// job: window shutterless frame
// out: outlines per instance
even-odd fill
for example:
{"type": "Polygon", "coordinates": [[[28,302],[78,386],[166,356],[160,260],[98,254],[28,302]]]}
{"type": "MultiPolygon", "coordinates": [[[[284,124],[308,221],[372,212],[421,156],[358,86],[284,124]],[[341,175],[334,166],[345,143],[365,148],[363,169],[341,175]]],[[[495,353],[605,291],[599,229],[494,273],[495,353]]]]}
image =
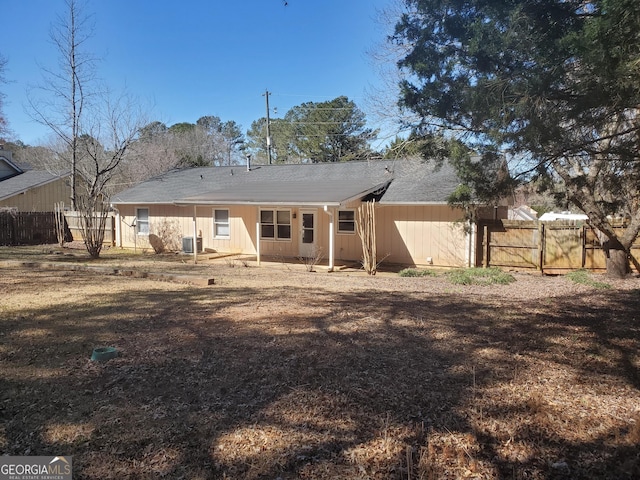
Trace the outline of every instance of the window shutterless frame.
{"type": "Polygon", "coordinates": [[[355,210],[351,209],[346,209],[344,210],[338,210],[338,226],[337,233],[342,234],[356,234],[355,219],[355,210]]]}
{"type": "Polygon", "coordinates": [[[213,239],[230,239],[230,232],[229,209],[214,209],[213,214],[213,239]]]}
{"type": "Polygon", "coordinates": [[[137,235],[141,235],[148,236],[150,232],[149,223],[149,208],[136,208],[136,231],[137,235]]]}
{"type": "Polygon", "coordinates": [[[291,210],[263,209],[260,212],[260,233],[261,239],[270,240],[278,240],[287,241],[291,240],[291,210]]]}

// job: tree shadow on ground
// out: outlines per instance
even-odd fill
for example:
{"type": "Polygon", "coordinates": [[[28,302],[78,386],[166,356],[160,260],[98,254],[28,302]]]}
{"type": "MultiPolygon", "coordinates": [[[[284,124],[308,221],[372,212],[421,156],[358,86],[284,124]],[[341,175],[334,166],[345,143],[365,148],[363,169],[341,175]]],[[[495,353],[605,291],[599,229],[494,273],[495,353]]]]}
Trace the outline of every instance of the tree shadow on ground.
{"type": "MultiPolygon", "coordinates": [[[[600,296],[580,295],[538,306],[502,299],[380,291],[336,292],[289,287],[270,290],[251,288],[148,288],[153,283],[130,280],[129,287],[113,295],[97,294],[78,300],[63,298],[53,304],[3,312],[0,360],[3,366],[0,382],[0,449],[11,455],[73,454],[75,478],[460,478],[631,478],[638,470],[639,417],[631,418],[640,396],[638,390],[638,292],[609,292],[600,296]],[[115,345],[123,355],[102,365],[89,360],[92,347],[115,345]]],[[[82,274],[79,281],[98,282],[89,274],[82,274]]],[[[72,293],[73,287],[60,287],[61,294],[72,293]]]]}

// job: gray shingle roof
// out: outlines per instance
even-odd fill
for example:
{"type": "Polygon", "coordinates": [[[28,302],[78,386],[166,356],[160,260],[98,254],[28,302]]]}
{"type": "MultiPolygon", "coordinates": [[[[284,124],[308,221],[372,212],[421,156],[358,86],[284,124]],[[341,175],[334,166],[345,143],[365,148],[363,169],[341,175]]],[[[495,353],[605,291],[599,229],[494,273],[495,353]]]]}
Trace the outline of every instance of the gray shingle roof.
{"type": "Polygon", "coordinates": [[[20,174],[1,181],[0,182],[0,201],[13,196],[64,177],[68,176],[70,174],[57,175],[45,170],[29,170],[20,174]]]}
{"type": "Polygon", "coordinates": [[[449,196],[458,186],[460,182],[453,167],[446,162],[440,167],[436,167],[431,163],[425,163],[406,160],[408,161],[398,161],[395,165],[394,179],[380,201],[381,204],[446,204],[449,196]]]}
{"type": "Polygon", "coordinates": [[[459,183],[452,169],[447,165],[436,171],[428,164],[398,160],[310,164],[256,165],[248,172],[244,166],[192,168],[168,172],[113,196],[112,204],[291,204],[336,205],[371,193],[389,185],[380,202],[388,204],[437,203],[446,203],[446,198],[459,183]]]}
{"type": "Polygon", "coordinates": [[[182,204],[244,204],[319,205],[339,205],[353,199],[360,198],[384,187],[388,181],[372,185],[369,181],[340,179],[338,180],[320,180],[314,181],[300,180],[285,182],[256,182],[224,189],[219,189],[203,195],[192,196],[176,203],[182,204]]]}

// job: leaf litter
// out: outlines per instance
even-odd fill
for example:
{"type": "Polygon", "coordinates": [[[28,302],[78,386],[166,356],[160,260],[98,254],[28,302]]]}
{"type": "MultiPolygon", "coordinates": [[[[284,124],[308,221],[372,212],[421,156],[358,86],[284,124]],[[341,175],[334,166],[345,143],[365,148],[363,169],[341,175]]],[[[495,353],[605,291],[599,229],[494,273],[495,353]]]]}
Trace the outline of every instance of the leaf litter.
{"type": "MultiPolygon", "coordinates": [[[[75,477],[80,479],[213,478],[405,479],[468,478],[635,478],[640,472],[640,340],[638,318],[640,303],[638,279],[620,281],[603,293],[558,277],[539,277],[515,274],[516,282],[506,286],[454,286],[439,278],[404,278],[381,274],[376,279],[357,274],[323,274],[272,268],[233,268],[220,264],[190,266],[216,278],[216,285],[205,288],[139,278],[122,278],[85,271],[63,272],[25,268],[3,268],[0,287],[3,298],[0,343],[0,450],[9,455],[73,454],[75,477]],[[90,361],[91,349],[105,344],[117,347],[121,355],[105,364],[90,361]]],[[[174,266],[158,264],[156,268],[170,270],[174,266]]]]}

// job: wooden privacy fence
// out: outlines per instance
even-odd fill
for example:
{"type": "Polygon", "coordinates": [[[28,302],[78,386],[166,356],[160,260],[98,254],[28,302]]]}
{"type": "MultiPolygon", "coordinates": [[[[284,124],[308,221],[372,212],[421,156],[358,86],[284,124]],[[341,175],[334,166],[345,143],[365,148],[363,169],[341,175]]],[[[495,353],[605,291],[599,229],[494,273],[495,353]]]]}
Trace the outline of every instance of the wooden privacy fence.
{"type": "MultiPolygon", "coordinates": [[[[76,211],[65,211],[64,214],[67,225],[68,228],[74,241],[83,241],[81,222],[81,213],[76,211]]],[[[115,246],[116,235],[115,234],[115,217],[111,214],[109,214],[106,219],[105,230],[103,244],[106,245],[115,246]]]]}
{"type": "MultiPolygon", "coordinates": [[[[587,225],[561,222],[515,221],[501,220],[478,224],[478,252],[477,265],[505,267],[520,269],[535,269],[550,273],[580,269],[597,270],[606,270],[606,254],[596,231],[587,225]]],[[[640,240],[636,240],[630,253],[636,258],[640,258],[640,240]]]]}
{"type": "MultiPolygon", "coordinates": [[[[0,211],[0,245],[32,245],[57,243],[55,212],[26,212],[0,211]]],[[[64,212],[65,219],[66,241],[83,241],[79,212],[64,212]]],[[[103,244],[115,246],[115,218],[111,214],[106,218],[105,232],[103,244]]]]}
{"type": "Polygon", "coordinates": [[[55,217],[53,212],[0,212],[0,245],[31,245],[55,243],[57,242],[55,217]]]}

